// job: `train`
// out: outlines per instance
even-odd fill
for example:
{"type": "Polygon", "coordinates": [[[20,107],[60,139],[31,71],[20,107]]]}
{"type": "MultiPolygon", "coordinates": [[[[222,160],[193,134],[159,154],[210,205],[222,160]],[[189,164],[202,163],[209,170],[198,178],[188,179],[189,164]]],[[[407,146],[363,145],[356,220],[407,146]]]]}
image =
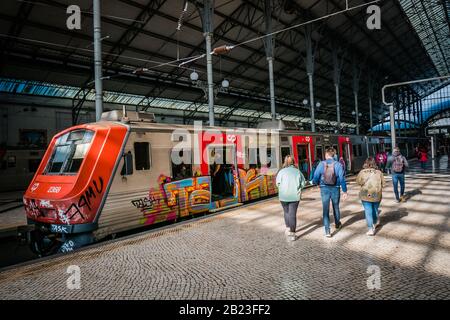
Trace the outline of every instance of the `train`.
{"type": "MultiPolygon", "coordinates": [[[[345,162],[347,173],[354,173],[360,170],[365,159],[381,151],[388,151],[392,148],[390,137],[314,133],[291,129],[287,127],[245,129],[241,128],[203,127],[197,123],[193,125],[176,125],[157,123],[153,115],[145,112],[127,112],[123,109],[104,112],[100,121],[71,127],[55,135],[52,139],[23,197],[23,201],[28,223],[27,238],[34,252],[42,256],[58,252],[67,252],[122,232],[234,207],[277,194],[276,173],[282,165],[282,159],[289,154],[293,155],[300,169],[308,180],[315,161],[323,159],[326,148],[334,147],[345,162]]],[[[405,155],[411,156],[419,138],[398,138],[399,145],[405,155]]]]}

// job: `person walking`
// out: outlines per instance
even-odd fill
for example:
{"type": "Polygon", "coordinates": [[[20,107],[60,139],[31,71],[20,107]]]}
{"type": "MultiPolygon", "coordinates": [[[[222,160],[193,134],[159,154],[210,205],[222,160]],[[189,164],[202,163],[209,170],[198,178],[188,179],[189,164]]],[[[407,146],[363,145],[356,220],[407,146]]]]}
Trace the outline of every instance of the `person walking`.
{"type": "Polygon", "coordinates": [[[321,161],[320,159],[317,159],[313,162],[310,174],[308,181],[312,184],[312,180],[313,180],[314,173],[317,167],[321,161]]]}
{"type": "Polygon", "coordinates": [[[385,168],[387,159],[386,154],[383,152],[378,152],[375,159],[376,163],[381,171],[384,172],[385,172],[385,168]]]}
{"type": "Polygon", "coordinates": [[[396,201],[398,203],[404,200],[405,182],[405,170],[409,167],[408,162],[404,156],[401,153],[399,148],[395,147],[392,154],[389,158],[387,162],[387,167],[391,169],[392,179],[396,201]],[[399,195],[398,186],[400,183],[400,193],[399,195]]]}
{"type": "Polygon", "coordinates": [[[428,160],[428,156],[427,151],[424,147],[423,149],[420,149],[418,153],[418,157],[421,167],[422,170],[425,170],[426,168],[426,164],[428,160]]]}
{"type": "Polygon", "coordinates": [[[336,152],[334,148],[330,146],[325,153],[325,160],[320,163],[314,173],[313,183],[320,186],[323,210],[323,220],[326,237],[331,237],[329,214],[330,202],[332,203],[335,226],[336,229],[340,229],[342,225],[340,221],[340,210],[339,208],[341,187],[343,192],[343,200],[347,199],[347,187],[344,173],[344,169],[340,163],[334,159],[336,152]]]}
{"type": "Polygon", "coordinates": [[[339,158],[339,162],[342,166],[344,171],[344,177],[346,174],[346,163],[343,157],[341,157],[339,158]]]}
{"type": "Polygon", "coordinates": [[[288,239],[292,241],[296,240],[296,234],[295,236],[297,221],[297,216],[296,218],[297,211],[301,197],[301,192],[306,183],[305,178],[299,169],[295,165],[294,157],[288,154],[285,158],[283,168],[278,173],[276,179],[276,184],[278,188],[278,196],[284,212],[285,223],[287,230],[288,239]]]}
{"type": "Polygon", "coordinates": [[[385,181],[383,173],[377,166],[375,161],[371,156],[365,160],[363,167],[356,179],[356,183],[361,187],[359,194],[360,199],[364,208],[366,221],[367,222],[368,230],[367,235],[371,236],[375,235],[375,229],[379,224],[379,216],[378,211],[382,198],[382,190],[385,185],[385,181]]]}

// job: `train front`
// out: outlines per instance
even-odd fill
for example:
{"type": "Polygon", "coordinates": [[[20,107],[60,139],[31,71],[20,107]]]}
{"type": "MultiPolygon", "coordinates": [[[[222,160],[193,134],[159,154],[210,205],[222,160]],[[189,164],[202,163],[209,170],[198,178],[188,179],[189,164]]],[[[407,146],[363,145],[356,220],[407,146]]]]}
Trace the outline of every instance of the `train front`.
{"type": "Polygon", "coordinates": [[[94,241],[93,233],[97,228],[97,222],[105,199],[108,192],[108,186],[122,155],[122,150],[127,133],[127,127],[119,123],[107,122],[94,123],[72,127],[56,135],[52,140],[34,177],[25,193],[23,200],[29,227],[28,238],[33,251],[42,256],[58,252],[68,252],[94,241]]]}

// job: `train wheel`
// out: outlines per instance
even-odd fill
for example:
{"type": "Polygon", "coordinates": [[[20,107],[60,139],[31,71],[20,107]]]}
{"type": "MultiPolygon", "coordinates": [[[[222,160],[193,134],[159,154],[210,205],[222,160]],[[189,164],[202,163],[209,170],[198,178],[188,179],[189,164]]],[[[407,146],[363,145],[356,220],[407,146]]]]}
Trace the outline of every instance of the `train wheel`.
{"type": "Polygon", "coordinates": [[[30,232],[30,247],[31,251],[40,257],[47,256],[56,253],[59,248],[60,244],[54,235],[46,235],[39,230],[34,230],[30,232]]]}

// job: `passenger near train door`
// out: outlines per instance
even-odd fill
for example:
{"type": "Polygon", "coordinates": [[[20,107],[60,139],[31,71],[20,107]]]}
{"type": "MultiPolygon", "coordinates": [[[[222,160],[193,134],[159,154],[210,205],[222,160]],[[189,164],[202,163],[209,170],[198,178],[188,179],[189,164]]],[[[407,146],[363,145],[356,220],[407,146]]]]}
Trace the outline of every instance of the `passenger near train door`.
{"type": "Polygon", "coordinates": [[[292,139],[294,157],[297,163],[298,163],[298,167],[305,177],[308,178],[312,167],[312,163],[314,160],[314,155],[312,151],[314,149],[313,140],[311,136],[293,136],[292,139]]]}
{"type": "Polygon", "coordinates": [[[234,187],[235,189],[234,173],[237,167],[236,158],[236,146],[232,144],[219,145],[211,144],[207,147],[209,158],[209,174],[211,177],[211,195],[212,201],[216,201],[224,199],[234,198],[234,187]]]}
{"type": "Polygon", "coordinates": [[[338,138],[339,148],[339,153],[344,160],[346,164],[346,172],[348,172],[352,170],[352,151],[350,139],[349,137],[340,137],[338,138]]]}
{"type": "Polygon", "coordinates": [[[201,175],[210,176],[211,180],[211,201],[212,209],[223,207],[234,204],[238,202],[238,193],[236,189],[236,184],[235,177],[237,177],[238,161],[238,154],[242,154],[241,135],[228,134],[218,131],[215,133],[203,133],[199,135],[201,146],[202,154],[206,153],[206,157],[201,160],[201,175]]]}

